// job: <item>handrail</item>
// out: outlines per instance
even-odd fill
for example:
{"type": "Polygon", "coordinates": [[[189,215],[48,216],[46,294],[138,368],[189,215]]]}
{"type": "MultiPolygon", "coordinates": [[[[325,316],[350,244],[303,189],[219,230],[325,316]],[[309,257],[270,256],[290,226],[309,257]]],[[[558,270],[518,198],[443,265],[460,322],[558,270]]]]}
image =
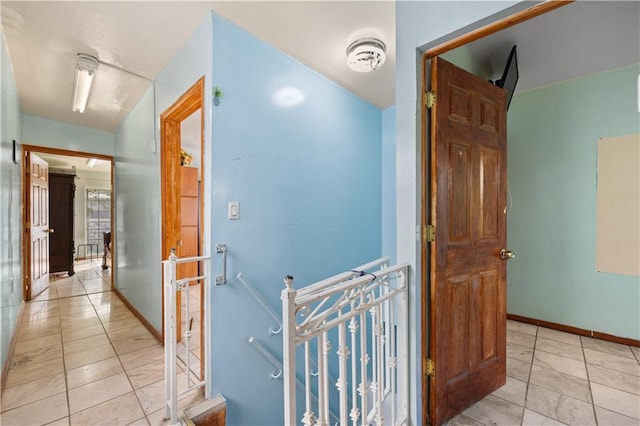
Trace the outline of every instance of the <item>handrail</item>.
{"type": "Polygon", "coordinates": [[[269,335],[273,335],[280,334],[282,330],[283,324],[281,318],[252,284],[244,277],[242,273],[238,273],[236,277],[245,287],[254,298],[280,327],[278,329],[274,329],[274,327],[270,327],[268,331],[269,335]]]}
{"type": "MultiPolygon", "coordinates": [[[[254,348],[258,352],[276,368],[277,368],[276,372],[270,375],[270,379],[278,379],[282,377],[283,371],[283,367],[282,363],[277,360],[263,345],[252,336],[247,340],[254,348]]],[[[304,391],[305,389],[304,385],[300,379],[296,378],[296,382],[297,386],[300,390],[304,391]]],[[[337,415],[330,410],[330,416],[335,420],[334,425],[338,425],[339,423],[337,415]]],[[[314,395],[311,396],[317,401],[317,397],[314,395]]]]}
{"type": "MultiPolygon", "coordinates": [[[[212,257],[210,256],[191,256],[193,257],[188,257],[176,258],[175,262],[170,259],[164,260],[162,262],[163,266],[164,265],[171,263],[181,264],[185,263],[189,263],[199,261],[203,261],[208,260],[212,257]]],[[[174,250],[173,248],[172,251],[174,250]]]]}
{"type": "MultiPolygon", "coordinates": [[[[269,304],[255,287],[244,277],[242,273],[238,273],[236,277],[247,289],[250,293],[260,304],[265,310],[275,321],[280,327],[276,330],[272,327],[269,328],[268,333],[270,336],[276,335],[281,333],[282,329],[282,319],[269,304]]],[[[311,372],[312,376],[316,377],[318,374],[317,367],[316,370],[311,372]]],[[[317,360],[313,357],[311,357],[311,361],[317,366],[317,360]]]]}
{"type": "Polygon", "coordinates": [[[248,342],[253,346],[255,350],[259,353],[273,365],[277,369],[275,373],[271,374],[271,379],[276,379],[281,377],[282,373],[282,364],[261,344],[252,336],[248,338],[248,342]]]}
{"type": "Polygon", "coordinates": [[[312,293],[300,291],[297,292],[296,303],[303,305],[317,300],[324,299],[330,296],[343,291],[348,288],[353,288],[366,283],[372,282],[379,276],[387,276],[395,272],[401,271],[410,265],[407,263],[403,263],[375,271],[375,273],[366,273],[363,275],[346,282],[344,281],[316,288],[316,291],[312,293]]]}
{"type": "Polygon", "coordinates": [[[318,289],[322,288],[343,282],[344,280],[354,276],[354,274],[359,275],[359,271],[367,271],[378,266],[384,265],[386,263],[390,261],[389,257],[384,257],[356,267],[349,271],[343,272],[310,285],[302,288],[296,293],[300,296],[318,291],[318,289]]]}

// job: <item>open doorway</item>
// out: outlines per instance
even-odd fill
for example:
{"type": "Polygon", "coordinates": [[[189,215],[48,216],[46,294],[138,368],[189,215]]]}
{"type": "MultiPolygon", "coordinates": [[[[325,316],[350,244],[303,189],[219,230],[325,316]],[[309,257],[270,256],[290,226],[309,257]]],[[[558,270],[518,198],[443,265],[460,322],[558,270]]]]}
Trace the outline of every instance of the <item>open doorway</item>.
{"type": "Polygon", "coordinates": [[[42,147],[25,145],[23,158],[25,162],[23,184],[25,237],[23,241],[24,300],[47,300],[111,290],[113,281],[111,254],[114,246],[111,238],[112,220],[113,158],[110,156],[42,147]]]}
{"type": "MultiPolygon", "coordinates": [[[[204,194],[203,180],[204,172],[203,150],[204,108],[204,77],[202,77],[170,107],[161,116],[161,168],[162,190],[162,256],[165,260],[173,248],[179,258],[199,256],[203,254],[204,223],[203,218],[204,194]]],[[[203,378],[204,368],[203,318],[204,292],[202,281],[191,283],[187,292],[188,296],[183,298],[181,290],[176,294],[177,311],[177,333],[179,344],[177,357],[185,363],[188,357],[194,373],[203,378]],[[189,350],[181,341],[185,331],[189,332],[189,350]]],[[[178,265],[177,278],[196,277],[202,275],[202,265],[198,261],[178,265]]],[[[163,317],[164,313],[164,285],[163,287],[163,317]]]]}
{"type": "Polygon", "coordinates": [[[459,36],[451,35],[440,44],[425,51],[422,60],[422,86],[426,92],[422,108],[422,227],[424,235],[421,252],[422,275],[422,326],[421,339],[423,362],[422,389],[422,423],[440,425],[503,385],[506,379],[506,261],[511,257],[506,247],[507,184],[506,179],[507,128],[506,123],[506,99],[492,83],[443,60],[439,56],[454,49],[556,9],[568,2],[545,2],[459,36]]]}

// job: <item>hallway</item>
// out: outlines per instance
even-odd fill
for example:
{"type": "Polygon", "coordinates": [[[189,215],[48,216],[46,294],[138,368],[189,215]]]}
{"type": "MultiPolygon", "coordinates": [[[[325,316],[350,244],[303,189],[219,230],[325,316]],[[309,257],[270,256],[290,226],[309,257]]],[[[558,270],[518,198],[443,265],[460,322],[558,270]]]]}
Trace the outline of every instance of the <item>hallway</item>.
{"type": "MultiPolygon", "coordinates": [[[[110,270],[102,271],[99,262],[79,264],[75,276],[52,279],[48,290],[26,305],[2,398],[0,423],[4,425],[84,424],[121,425],[162,425],[164,414],[164,354],[162,346],[109,288],[110,270]]],[[[179,410],[193,405],[203,399],[199,392],[193,392],[179,402],[179,410]]]]}

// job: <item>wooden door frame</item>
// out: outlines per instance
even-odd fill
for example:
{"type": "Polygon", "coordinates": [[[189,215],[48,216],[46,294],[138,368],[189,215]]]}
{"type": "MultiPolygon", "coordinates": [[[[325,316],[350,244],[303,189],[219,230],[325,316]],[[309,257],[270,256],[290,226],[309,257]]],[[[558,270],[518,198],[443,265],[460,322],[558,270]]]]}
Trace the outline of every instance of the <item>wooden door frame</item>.
{"type": "MultiPolygon", "coordinates": [[[[204,217],[204,180],[205,164],[204,157],[205,77],[202,76],[168,108],[160,116],[161,173],[162,255],[162,260],[168,257],[170,251],[175,245],[180,224],[179,207],[180,203],[178,191],[181,186],[174,183],[180,181],[179,167],[181,143],[180,134],[180,123],[200,108],[200,161],[199,174],[200,178],[199,199],[199,231],[198,236],[200,253],[203,253],[204,217]]],[[[204,298],[203,287],[201,284],[200,310],[201,316],[200,327],[200,365],[201,376],[204,372],[204,341],[205,337],[203,332],[204,324],[204,298]]],[[[165,291],[162,283],[162,318],[164,318],[164,303],[165,291]]],[[[180,291],[177,295],[177,307],[181,306],[180,291]]],[[[181,334],[179,320],[177,326],[177,336],[181,334]]],[[[164,321],[162,321],[162,334],[164,342],[164,321]]],[[[161,282],[164,283],[164,275],[161,282]]]]}
{"type": "MultiPolygon", "coordinates": [[[[422,93],[426,96],[427,89],[430,85],[430,62],[432,58],[454,49],[552,11],[560,7],[574,2],[576,0],[546,0],[535,5],[475,29],[471,29],[465,33],[460,35],[450,34],[444,37],[444,41],[434,46],[428,48],[422,53],[421,66],[422,70],[421,87],[422,93]]],[[[422,424],[430,424],[429,389],[429,377],[425,371],[426,363],[430,350],[429,343],[430,307],[433,302],[429,284],[434,280],[435,271],[430,267],[431,257],[430,246],[421,238],[421,335],[420,339],[422,361],[418,364],[422,367],[421,380],[422,424]]],[[[421,101],[421,147],[420,151],[421,159],[421,222],[423,233],[430,221],[431,206],[435,205],[434,194],[430,194],[429,182],[435,177],[431,175],[432,168],[431,163],[434,159],[430,156],[431,146],[431,141],[435,136],[432,129],[426,102],[421,101]]]]}
{"type": "MultiPolygon", "coordinates": [[[[31,253],[31,245],[26,242],[26,236],[28,232],[26,219],[27,215],[31,208],[31,203],[29,195],[29,189],[27,186],[27,174],[31,172],[26,166],[26,160],[28,152],[78,157],[89,158],[94,158],[102,160],[109,161],[111,165],[110,182],[110,187],[112,195],[110,203],[111,216],[110,225],[112,240],[112,247],[116,247],[116,239],[113,231],[114,227],[114,157],[109,155],[70,150],[33,145],[22,144],[22,161],[23,173],[21,178],[22,194],[22,206],[21,210],[22,224],[22,234],[25,238],[22,239],[23,267],[23,301],[30,301],[28,289],[31,253]]],[[[114,289],[114,280],[113,265],[115,265],[115,250],[112,249],[112,271],[110,275],[110,288],[114,289]]]]}

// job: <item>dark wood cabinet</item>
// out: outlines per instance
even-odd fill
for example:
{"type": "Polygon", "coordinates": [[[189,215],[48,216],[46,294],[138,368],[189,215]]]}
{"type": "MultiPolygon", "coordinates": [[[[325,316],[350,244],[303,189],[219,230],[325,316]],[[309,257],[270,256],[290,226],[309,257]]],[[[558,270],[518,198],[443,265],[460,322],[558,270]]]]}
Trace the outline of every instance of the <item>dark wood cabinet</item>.
{"type": "Polygon", "coordinates": [[[49,272],[51,273],[67,271],[69,276],[74,275],[74,216],[75,184],[75,174],[50,173],[49,174],[49,227],[52,231],[49,236],[49,272]]]}

